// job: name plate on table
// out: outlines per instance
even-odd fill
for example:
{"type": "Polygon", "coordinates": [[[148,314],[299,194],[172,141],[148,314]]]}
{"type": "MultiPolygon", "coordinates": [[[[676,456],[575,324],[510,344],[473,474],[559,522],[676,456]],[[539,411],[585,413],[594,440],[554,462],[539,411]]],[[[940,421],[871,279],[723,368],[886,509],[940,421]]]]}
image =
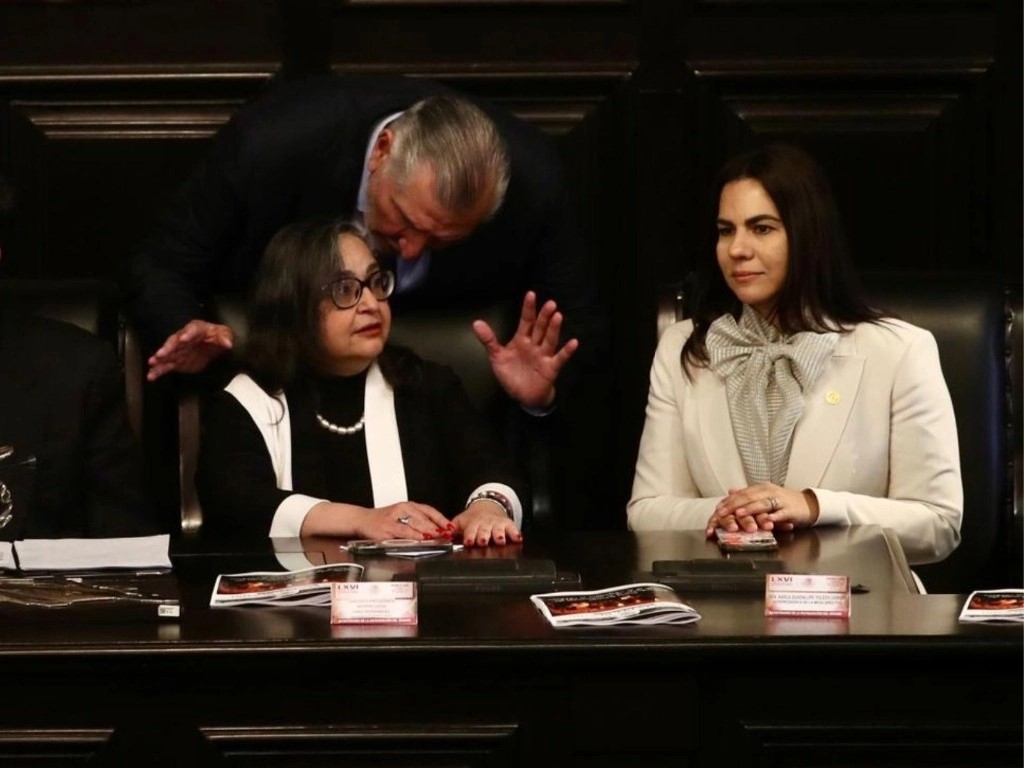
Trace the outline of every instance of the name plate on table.
{"type": "Polygon", "coordinates": [[[370,624],[417,625],[417,586],[414,581],[400,582],[353,582],[333,583],[331,587],[331,624],[370,624]]]}
{"type": "Polygon", "coordinates": [[[767,574],[766,579],[765,606],[765,617],[788,617],[849,618],[851,605],[849,577],[832,575],[807,575],[767,574]]]}

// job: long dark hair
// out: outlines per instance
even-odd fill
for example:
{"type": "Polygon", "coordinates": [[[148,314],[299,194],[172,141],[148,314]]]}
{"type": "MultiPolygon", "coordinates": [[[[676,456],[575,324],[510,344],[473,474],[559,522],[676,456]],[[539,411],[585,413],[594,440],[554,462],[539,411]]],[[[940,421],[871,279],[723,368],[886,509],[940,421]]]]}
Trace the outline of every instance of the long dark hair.
{"type": "MultiPolygon", "coordinates": [[[[320,306],[324,297],[323,286],[340,276],[339,254],[341,236],[347,234],[366,240],[363,231],[344,219],[311,219],[287,225],[272,238],[266,249],[255,279],[247,310],[248,328],[247,338],[239,357],[240,366],[267,392],[275,395],[312,373],[321,354],[320,306]]],[[[389,346],[379,359],[383,375],[393,386],[408,380],[411,352],[389,346]]]]}
{"type": "MultiPolygon", "coordinates": [[[[776,206],[786,231],[788,243],[788,263],[786,276],[775,305],[775,318],[783,333],[843,331],[860,322],[875,322],[885,315],[867,302],[849,258],[840,216],[828,180],[819,165],[803,149],[787,144],[774,144],[734,157],[722,167],[714,184],[712,203],[716,212],[723,187],[742,178],[756,180],[761,184],[776,206]]],[[[683,347],[683,364],[705,365],[708,360],[705,338],[710,324],[726,312],[738,318],[743,306],[726,284],[712,248],[710,253],[699,261],[693,283],[692,319],[695,329],[683,347]]]]}

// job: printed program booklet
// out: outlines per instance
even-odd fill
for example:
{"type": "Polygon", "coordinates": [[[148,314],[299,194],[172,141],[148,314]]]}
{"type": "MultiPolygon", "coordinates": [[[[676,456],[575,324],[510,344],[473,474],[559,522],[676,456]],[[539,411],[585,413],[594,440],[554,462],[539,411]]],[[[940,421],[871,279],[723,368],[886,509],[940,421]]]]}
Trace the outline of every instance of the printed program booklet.
{"type": "Polygon", "coordinates": [[[608,626],[624,624],[688,624],[702,618],[695,610],[682,602],[678,595],[672,588],[656,583],[635,583],[600,590],[556,592],[532,595],[530,600],[554,627],[579,626],[608,626]]]}
{"type": "Polygon", "coordinates": [[[356,563],[340,563],[296,571],[276,572],[255,572],[218,575],[210,601],[210,607],[221,607],[243,605],[313,606],[331,606],[331,583],[361,581],[364,566],[356,563]]]}
{"type": "Polygon", "coordinates": [[[1024,623],[1024,590],[1020,589],[977,590],[970,594],[961,611],[959,618],[960,622],[989,622],[1024,623]]]}

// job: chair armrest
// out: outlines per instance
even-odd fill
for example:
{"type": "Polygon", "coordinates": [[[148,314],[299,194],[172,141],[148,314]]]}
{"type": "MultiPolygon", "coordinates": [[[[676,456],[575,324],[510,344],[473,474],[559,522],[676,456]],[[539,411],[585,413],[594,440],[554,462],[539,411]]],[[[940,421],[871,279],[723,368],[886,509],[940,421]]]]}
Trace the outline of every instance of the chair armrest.
{"type": "Polygon", "coordinates": [[[1010,522],[1010,576],[1019,579],[1024,565],[1024,454],[1024,430],[1022,426],[1022,394],[1024,374],[1024,353],[1022,349],[1022,337],[1024,333],[1024,318],[1022,314],[1022,292],[1010,290],[1007,295],[1007,392],[1009,421],[1007,428],[1009,440],[1011,483],[1009,506],[1010,522]]]}

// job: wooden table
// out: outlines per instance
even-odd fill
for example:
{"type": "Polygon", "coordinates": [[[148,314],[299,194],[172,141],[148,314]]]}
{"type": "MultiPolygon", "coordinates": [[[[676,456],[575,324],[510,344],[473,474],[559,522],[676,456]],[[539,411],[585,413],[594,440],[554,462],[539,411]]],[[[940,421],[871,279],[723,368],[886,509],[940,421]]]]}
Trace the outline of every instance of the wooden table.
{"type": "MultiPolygon", "coordinates": [[[[1024,644],[1020,626],[960,625],[957,619],[964,595],[915,595],[904,560],[882,529],[868,527],[801,532],[784,540],[779,554],[794,571],[847,574],[871,591],[854,597],[851,620],[765,619],[761,595],[683,594],[703,619],[687,626],[552,629],[523,595],[422,595],[418,627],[332,627],[323,608],[205,608],[215,574],[273,567],[276,561],[270,541],[244,552],[212,542],[180,545],[174,558],[186,608],[180,621],[120,623],[7,622],[0,637],[4,690],[0,731],[0,760],[62,766],[93,755],[99,764],[305,766],[350,765],[590,766],[1021,765],[1024,644]]],[[[630,581],[657,560],[721,556],[699,533],[579,533],[546,540],[535,536],[522,546],[463,552],[462,557],[553,557],[561,568],[578,571],[588,589],[630,581]]],[[[308,552],[313,561],[345,559],[335,540],[274,541],[278,552],[308,552]]],[[[377,579],[412,565],[389,560],[368,564],[377,579]]]]}

